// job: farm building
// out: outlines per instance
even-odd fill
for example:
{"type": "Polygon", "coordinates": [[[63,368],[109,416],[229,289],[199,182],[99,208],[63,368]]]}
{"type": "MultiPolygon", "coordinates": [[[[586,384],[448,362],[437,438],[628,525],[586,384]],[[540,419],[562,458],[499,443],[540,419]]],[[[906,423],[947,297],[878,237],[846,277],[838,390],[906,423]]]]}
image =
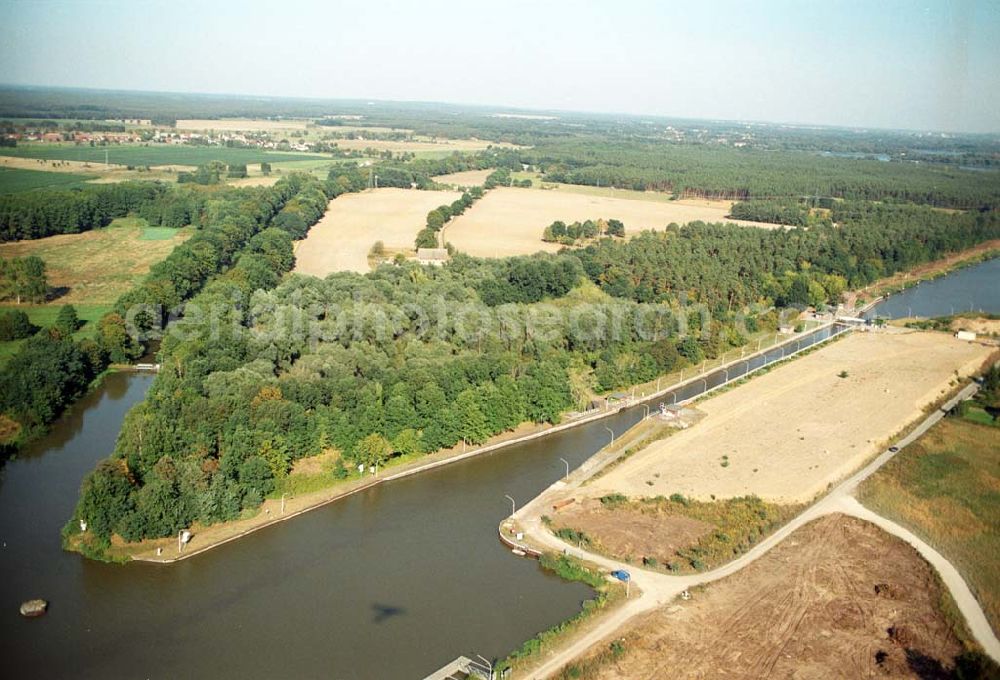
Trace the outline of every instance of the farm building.
{"type": "Polygon", "coordinates": [[[417,260],[422,265],[431,265],[440,266],[447,262],[449,255],[447,249],[441,248],[419,248],[417,251],[417,260]]]}

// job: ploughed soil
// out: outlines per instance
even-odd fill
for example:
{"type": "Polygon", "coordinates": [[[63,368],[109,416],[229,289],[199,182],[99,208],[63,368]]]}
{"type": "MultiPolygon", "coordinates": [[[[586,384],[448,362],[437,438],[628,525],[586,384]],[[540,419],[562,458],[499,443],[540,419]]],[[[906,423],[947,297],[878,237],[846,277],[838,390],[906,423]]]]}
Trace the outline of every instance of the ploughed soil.
{"type": "MultiPolygon", "coordinates": [[[[943,677],[964,647],[941,610],[942,588],[932,568],[908,545],[865,521],[833,514],[806,525],[773,550],[738,573],[692,592],[692,599],[667,606],[636,620],[624,637],[625,652],[614,658],[607,654],[592,677],[608,680],[668,678],[820,678],[943,677]]],[[[607,650],[606,642],[595,651],[607,650]]]]}

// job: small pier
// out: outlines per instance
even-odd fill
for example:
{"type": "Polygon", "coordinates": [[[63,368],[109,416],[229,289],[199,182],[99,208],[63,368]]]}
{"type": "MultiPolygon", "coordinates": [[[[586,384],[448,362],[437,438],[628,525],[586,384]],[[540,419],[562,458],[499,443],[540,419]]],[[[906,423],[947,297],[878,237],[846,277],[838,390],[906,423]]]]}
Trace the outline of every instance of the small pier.
{"type": "Polygon", "coordinates": [[[424,680],[463,680],[467,679],[488,680],[493,680],[493,670],[485,663],[481,661],[475,661],[463,656],[460,656],[440,669],[425,677],[424,680]]]}

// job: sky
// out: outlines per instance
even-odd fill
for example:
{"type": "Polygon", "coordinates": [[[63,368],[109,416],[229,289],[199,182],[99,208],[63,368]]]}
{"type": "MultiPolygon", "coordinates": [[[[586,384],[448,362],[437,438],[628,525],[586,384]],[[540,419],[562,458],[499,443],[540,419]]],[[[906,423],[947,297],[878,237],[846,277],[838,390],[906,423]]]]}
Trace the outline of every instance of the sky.
{"type": "Polygon", "coordinates": [[[438,1],[176,0],[165,2],[134,0],[0,0],[0,83],[159,91],[444,102],[528,108],[829,125],[1000,133],[1000,1],[802,0],[741,1],[551,0],[438,1]]]}

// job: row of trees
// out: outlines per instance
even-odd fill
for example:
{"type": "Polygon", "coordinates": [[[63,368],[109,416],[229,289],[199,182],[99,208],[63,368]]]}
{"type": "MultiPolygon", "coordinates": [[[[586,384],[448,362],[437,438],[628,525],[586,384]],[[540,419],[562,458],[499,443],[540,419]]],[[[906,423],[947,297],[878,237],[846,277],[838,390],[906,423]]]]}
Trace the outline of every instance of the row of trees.
{"type": "Polygon", "coordinates": [[[580,241],[585,241],[594,239],[604,235],[615,237],[625,237],[625,226],[620,220],[614,219],[606,220],[602,218],[597,220],[586,220],[582,223],[578,221],[568,225],[559,219],[544,229],[542,240],[546,242],[556,242],[567,246],[578,245],[580,241]]]}
{"type": "Polygon", "coordinates": [[[426,226],[418,234],[415,240],[415,247],[420,248],[438,248],[438,232],[453,218],[462,214],[485,194],[482,187],[475,186],[462,194],[462,196],[451,203],[442,205],[429,212],[426,219],[426,226]]]}
{"type": "Polygon", "coordinates": [[[294,264],[291,234],[280,226],[269,226],[284,213],[304,214],[314,222],[322,212],[314,209],[315,192],[324,196],[328,188],[333,191],[332,185],[308,176],[292,175],[270,188],[231,189],[215,194],[207,204],[198,233],[153,267],[143,283],[120,297],[113,309],[96,323],[94,336],[76,340],[59,323],[32,336],[7,363],[0,378],[0,415],[19,426],[12,441],[8,438],[7,449],[12,449],[41,430],[81,393],[88,383],[110,363],[130,362],[145,351],[144,343],[129,330],[127,318],[145,331],[160,327],[166,312],[196,294],[210,278],[225,270],[232,285],[246,296],[258,287],[274,286],[281,274],[294,264]],[[137,307],[146,311],[132,314],[137,307]]]}
{"type": "Polygon", "coordinates": [[[178,173],[177,182],[181,184],[216,185],[221,183],[224,177],[235,178],[247,178],[247,164],[232,164],[228,165],[220,161],[211,161],[198,166],[194,171],[186,171],[178,173]]]}
{"type": "MultiPolygon", "coordinates": [[[[157,203],[169,194],[168,186],[157,182],[124,182],[70,190],[37,190],[0,195],[0,241],[9,241],[39,238],[56,234],[75,233],[105,226],[116,218],[139,212],[147,205],[157,203]]],[[[161,224],[163,220],[155,218],[156,212],[149,212],[153,224],[161,224]]]]}

